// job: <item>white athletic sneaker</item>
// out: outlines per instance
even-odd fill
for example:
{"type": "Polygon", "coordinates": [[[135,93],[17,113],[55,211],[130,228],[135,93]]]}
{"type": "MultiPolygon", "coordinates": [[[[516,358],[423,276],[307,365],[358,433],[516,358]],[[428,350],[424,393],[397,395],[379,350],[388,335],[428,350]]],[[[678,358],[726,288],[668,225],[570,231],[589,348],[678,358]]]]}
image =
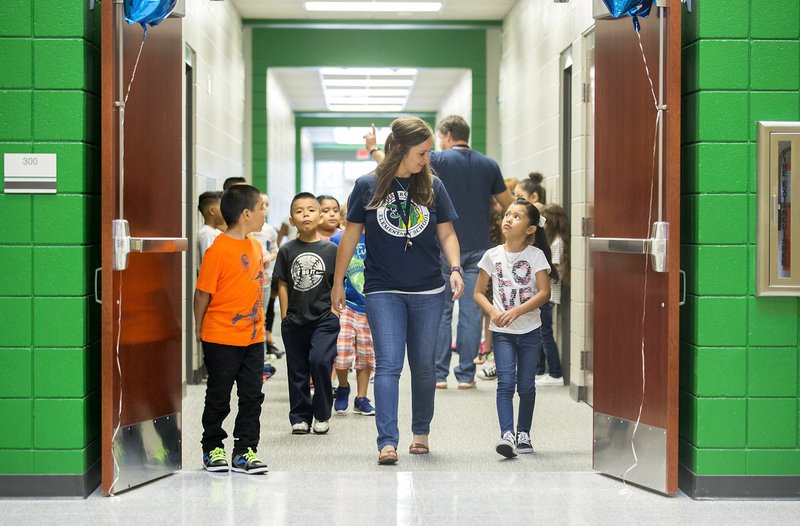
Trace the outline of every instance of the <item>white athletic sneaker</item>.
{"type": "Polygon", "coordinates": [[[313,429],[314,433],[319,434],[326,434],[329,430],[329,421],[318,421],[314,420],[313,429]]]}
{"type": "Polygon", "coordinates": [[[292,434],[300,435],[304,435],[309,433],[310,427],[307,422],[302,421],[296,423],[292,425],[292,434]]]}
{"type": "Polygon", "coordinates": [[[542,375],[536,375],[535,385],[538,387],[555,386],[564,386],[564,382],[563,378],[555,378],[547,374],[542,375]]]}

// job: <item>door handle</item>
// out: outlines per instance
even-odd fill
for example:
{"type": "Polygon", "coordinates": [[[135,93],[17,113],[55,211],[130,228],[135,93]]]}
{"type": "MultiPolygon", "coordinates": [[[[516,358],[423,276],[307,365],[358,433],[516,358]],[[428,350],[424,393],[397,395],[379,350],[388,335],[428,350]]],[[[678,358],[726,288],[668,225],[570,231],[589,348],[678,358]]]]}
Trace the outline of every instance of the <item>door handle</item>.
{"type": "Polygon", "coordinates": [[[589,237],[589,250],[593,252],[627,253],[632,254],[650,254],[653,268],[657,272],[666,272],[667,252],[669,233],[669,224],[665,222],[654,222],[651,231],[651,237],[646,239],[632,238],[589,237]]]}
{"type": "Polygon", "coordinates": [[[102,304],[101,295],[98,291],[99,290],[98,283],[98,277],[102,271],[102,267],[95,268],[94,283],[94,294],[96,303],[102,304]]]}
{"type": "Polygon", "coordinates": [[[152,253],[160,253],[183,252],[188,251],[188,238],[157,237],[135,238],[130,237],[129,223],[123,219],[113,220],[112,228],[114,252],[113,257],[113,270],[125,270],[128,265],[128,259],[131,252],[152,253]]]}

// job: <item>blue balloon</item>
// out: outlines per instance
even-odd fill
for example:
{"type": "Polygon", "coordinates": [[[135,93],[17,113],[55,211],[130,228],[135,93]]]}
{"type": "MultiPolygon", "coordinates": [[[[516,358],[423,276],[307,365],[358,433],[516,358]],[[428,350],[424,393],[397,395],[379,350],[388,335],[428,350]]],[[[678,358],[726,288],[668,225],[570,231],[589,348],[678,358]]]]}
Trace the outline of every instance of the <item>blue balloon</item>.
{"type": "Polygon", "coordinates": [[[139,23],[147,31],[146,25],[155,26],[165,19],[171,13],[175,6],[177,0],[124,0],[125,20],[130,24],[139,23]]]}
{"type": "Polygon", "coordinates": [[[638,20],[639,16],[646,18],[649,14],[652,6],[652,0],[602,0],[613,17],[618,18],[624,15],[632,16],[635,30],[639,31],[640,28],[638,20]]]}

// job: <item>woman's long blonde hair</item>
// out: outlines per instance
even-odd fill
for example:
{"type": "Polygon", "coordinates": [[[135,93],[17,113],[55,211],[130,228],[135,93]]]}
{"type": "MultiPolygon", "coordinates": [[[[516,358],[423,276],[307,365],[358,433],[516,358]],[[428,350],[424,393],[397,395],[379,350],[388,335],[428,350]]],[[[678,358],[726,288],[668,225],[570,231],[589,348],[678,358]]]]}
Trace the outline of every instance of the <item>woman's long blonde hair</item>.
{"type": "MultiPolygon", "coordinates": [[[[372,198],[367,207],[373,210],[380,205],[391,191],[392,183],[402,161],[412,147],[416,146],[433,137],[433,133],[429,125],[421,119],[416,117],[400,117],[392,122],[390,134],[385,144],[385,157],[375,170],[376,178],[376,183],[372,198]]],[[[412,200],[419,205],[429,207],[433,205],[435,197],[433,190],[433,170],[427,163],[418,174],[411,174],[409,192],[412,200]]]]}

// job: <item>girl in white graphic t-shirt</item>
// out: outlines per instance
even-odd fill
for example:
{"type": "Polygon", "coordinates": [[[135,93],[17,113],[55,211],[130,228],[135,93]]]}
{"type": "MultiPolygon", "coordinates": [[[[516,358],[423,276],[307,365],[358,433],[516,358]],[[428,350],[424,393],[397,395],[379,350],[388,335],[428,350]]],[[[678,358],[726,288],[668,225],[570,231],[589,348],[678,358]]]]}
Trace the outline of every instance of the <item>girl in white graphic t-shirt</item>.
{"type": "Polygon", "coordinates": [[[557,272],[551,262],[550,248],[543,228],[544,221],[536,207],[520,197],[508,207],[502,222],[502,231],[506,240],[504,244],[488,250],[478,264],[480,270],[473,299],[491,319],[490,325],[498,380],[496,400],[501,439],[496,447],[497,452],[508,458],[514,457],[519,453],[533,453],[530,436],[535,400],[535,376],[542,344],[540,307],[550,299],[550,277],[557,277],[557,272]],[[519,396],[516,434],[514,426],[513,399],[515,388],[519,396]],[[493,286],[493,301],[489,301],[484,294],[490,278],[493,286]]]}

